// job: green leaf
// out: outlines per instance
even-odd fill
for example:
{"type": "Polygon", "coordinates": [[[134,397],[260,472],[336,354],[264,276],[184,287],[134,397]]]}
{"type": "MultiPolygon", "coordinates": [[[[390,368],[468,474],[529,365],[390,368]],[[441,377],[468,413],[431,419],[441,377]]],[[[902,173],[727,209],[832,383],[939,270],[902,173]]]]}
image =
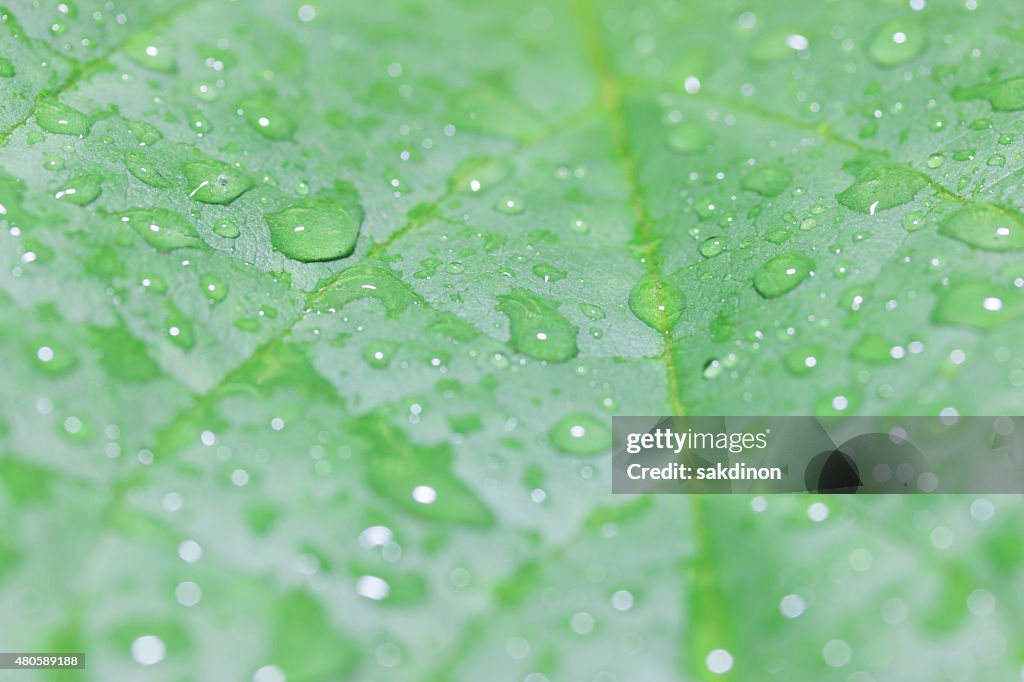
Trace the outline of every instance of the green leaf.
{"type": "Polygon", "coordinates": [[[6,651],[87,651],[83,680],[705,680],[1016,679],[1023,664],[1017,499],[611,496],[612,414],[994,414],[1019,412],[1024,328],[1022,7],[998,2],[753,3],[555,2],[239,3],[167,0],[117,5],[90,0],[0,7],[0,334],[4,363],[0,409],[0,638],[6,651]]]}

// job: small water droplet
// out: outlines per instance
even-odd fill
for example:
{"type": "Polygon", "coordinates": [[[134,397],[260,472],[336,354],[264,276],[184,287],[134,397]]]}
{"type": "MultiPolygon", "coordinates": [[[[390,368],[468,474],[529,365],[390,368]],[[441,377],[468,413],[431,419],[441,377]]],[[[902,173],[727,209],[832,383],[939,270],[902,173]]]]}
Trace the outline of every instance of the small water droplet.
{"type": "Polygon", "coordinates": [[[203,275],[199,280],[201,289],[208,300],[212,303],[218,303],[224,300],[228,293],[228,287],[220,278],[214,275],[203,275]]]}
{"type": "Polygon", "coordinates": [[[562,280],[567,276],[567,272],[548,264],[540,263],[531,268],[534,275],[546,282],[556,282],[562,280]]]}
{"type": "Polygon", "coordinates": [[[510,195],[506,195],[499,200],[495,207],[498,212],[509,215],[518,215],[523,213],[525,209],[525,205],[522,199],[510,195]]]}
{"type": "Polygon", "coordinates": [[[240,235],[240,231],[236,223],[229,219],[222,219],[214,223],[213,230],[219,236],[230,239],[235,239],[240,235]]]}
{"type": "Polygon", "coordinates": [[[551,443],[561,452],[572,455],[590,455],[604,453],[611,449],[612,435],[609,427],[605,420],[601,420],[584,413],[575,413],[562,418],[555,423],[548,433],[551,443]]]}
{"type": "Polygon", "coordinates": [[[725,245],[719,237],[711,237],[701,243],[699,250],[702,255],[708,258],[713,257],[725,251],[725,245]]]}

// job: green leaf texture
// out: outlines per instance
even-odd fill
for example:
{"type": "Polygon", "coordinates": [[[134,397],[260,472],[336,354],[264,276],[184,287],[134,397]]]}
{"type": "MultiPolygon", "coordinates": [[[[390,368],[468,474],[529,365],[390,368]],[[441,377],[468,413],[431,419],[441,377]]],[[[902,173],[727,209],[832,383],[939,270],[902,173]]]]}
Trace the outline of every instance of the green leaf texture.
{"type": "Polygon", "coordinates": [[[1024,190],[1024,5],[1000,0],[722,2],[553,0],[322,2],[16,2],[0,9],[0,520],[0,650],[88,652],[86,671],[18,673],[17,680],[500,681],[838,680],[1017,680],[1024,663],[1019,498],[613,497],[610,493],[611,414],[1019,414],[1024,383],[1024,190]]]}

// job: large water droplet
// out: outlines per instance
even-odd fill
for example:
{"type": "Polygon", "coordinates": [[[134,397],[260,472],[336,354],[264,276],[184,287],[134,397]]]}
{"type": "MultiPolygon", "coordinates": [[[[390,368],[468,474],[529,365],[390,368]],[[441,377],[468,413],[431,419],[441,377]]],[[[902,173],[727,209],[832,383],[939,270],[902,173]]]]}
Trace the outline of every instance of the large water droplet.
{"type": "Polygon", "coordinates": [[[991,329],[1024,317],[1024,292],[1009,285],[999,285],[977,278],[955,279],[950,285],[938,289],[938,299],[933,312],[933,320],[938,323],[956,326],[965,326],[984,330],[991,329]]]}
{"type": "Polygon", "coordinates": [[[754,276],[754,286],[759,293],[766,298],[772,298],[780,296],[792,290],[808,277],[815,267],[814,261],[803,255],[795,253],[785,253],[775,257],[765,263],[762,267],[754,276]]]}
{"type": "Polygon", "coordinates": [[[1024,249],[1024,224],[1019,213],[1014,210],[991,204],[974,204],[957,209],[943,220],[939,230],[940,234],[963,242],[977,249],[1005,252],[1024,249]]]}
{"type": "Polygon", "coordinates": [[[48,132],[76,136],[86,136],[90,131],[92,120],[82,112],[57,102],[48,101],[40,104],[36,112],[36,122],[39,127],[48,132]]]}
{"type": "Polygon", "coordinates": [[[532,269],[533,274],[546,282],[556,282],[562,280],[567,276],[567,272],[549,264],[540,263],[534,266],[532,269]]]}
{"type": "Polygon", "coordinates": [[[383,305],[388,316],[395,317],[416,299],[416,295],[397,277],[390,270],[366,264],[359,264],[341,272],[324,295],[321,305],[328,309],[339,309],[350,302],[358,299],[367,298],[376,299],[383,305]]]}
{"type": "Polygon", "coordinates": [[[506,315],[510,322],[510,346],[517,351],[535,359],[553,362],[564,362],[576,356],[578,352],[576,341],[577,328],[559,313],[555,304],[523,290],[516,290],[509,294],[498,296],[499,303],[495,309],[506,315]]]}
{"type": "Polygon", "coordinates": [[[878,29],[868,46],[868,53],[872,60],[881,66],[888,67],[896,66],[909,61],[919,55],[924,49],[926,45],[926,32],[914,22],[903,19],[897,19],[887,22],[878,29]]]}
{"type": "Polygon", "coordinates": [[[54,194],[55,198],[80,206],[85,206],[98,198],[102,191],[102,180],[97,174],[87,173],[75,177],[54,194]]]}
{"type": "Polygon", "coordinates": [[[788,186],[792,180],[792,175],[786,168],[777,164],[760,164],[742,178],[741,185],[742,189],[753,191],[766,197],[775,197],[782,193],[788,186]]]}
{"type": "Polygon", "coordinates": [[[589,455],[609,452],[612,441],[612,434],[606,422],[583,413],[576,413],[564,417],[555,423],[548,433],[551,443],[561,452],[573,455],[589,455]]]}
{"type": "Polygon", "coordinates": [[[152,246],[163,251],[167,251],[182,247],[197,246],[201,243],[193,225],[185,216],[162,208],[132,209],[121,214],[121,221],[136,231],[152,246]]]}
{"type": "Polygon", "coordinates": [[[216,160],[207,159],[188,163],[185,167],[185,174],[188,182],[189,192],[189,197],[208,204],[228,204],[239,196],[253,187],[253,182],[245,172],[235,166],[216,160]]]}
{"type": "Polygon", "coordinates": [[[177,66],[173,51],[167,43],[160,35],[150,31],[142,31],[130,35],[125,41],[123,48],[125,53],[131,60],[144,67],[152,70],[167,73],[173,72],[177,66]]]}
{"type": "Polygon", "coordinates": [[[177,184],[173,175],[166,170],[166,162],[161,160],[154,154],[136,149],[127,152],[125,156],[125,164],[131,174],[145,184],[158,189],[171,189],[177,184]]]}
{"type": "Polygon", "coordinates": [[[332,194],[322,194],[315,198],[301,200],[280,212],[264,216],[270,229],[272,246],[286,257],[303,262],[330,261],[350,255],[354,250],[363,215],[363,210],[354,189],[348,188],[332,194]]]}
{"type": "Polygon", "coordinates": [[[995,111],[1016,111],[1024,109],[1024,77],[1017,77],[1011,79],[964,88],[956,88],[953,93],[953,98],[957,100],[984,99],[988,100],[995,111]]]}
{"type": "Polygon", "coordinates": [[[703,125],[695,123],[684,123],[670,129],[667,136],[667,145],[670,150],[680,154],[694,154],[704,152],[713,139],[711,132],[703,125]]]}
{"type": "Polygon", "coordinates": [[[252,127],[265,137],[272,140],[287,140],[291,138],[296,128],[296,124],[287,111],[268,99],[260,97],[250,97],[239,103],[239,110],[252,127]]]}
{"type": "Polygon", "coordinates": [[[635,316],[650,327],[659,331],[666,332],[673,327],[681,315],[685,305],[685,298],[679,288],[664,278],[648,274],[641,278],[631,291],[628,300],[628,305],[635,316]]]}
{"type": "Polygon", "coordinates": [[[845,168],[857,175],[856,179],[847,189],[836,195],[840,204],[860,213],[871,214],[910,202],[926,184],[926,180],[909,167],[896,164],[880,164],[858,161],[846,165],[845,168]]]}

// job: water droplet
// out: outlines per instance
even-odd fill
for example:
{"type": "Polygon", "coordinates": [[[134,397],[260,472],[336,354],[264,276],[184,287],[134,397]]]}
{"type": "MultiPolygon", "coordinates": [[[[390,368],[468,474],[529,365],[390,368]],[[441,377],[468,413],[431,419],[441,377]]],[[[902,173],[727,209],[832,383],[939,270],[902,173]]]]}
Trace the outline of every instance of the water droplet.
{"type": "Polygon", "coordinates": [[[977,249],[1002,252],[1020,250],[1024,249],[1024,222],[1016,211],[992,204],[975,204],[959,208],[947,216],[942,222],[939,230],[940,234],[963,242],[977,249]]]}
{"type": "Polygon", "coordinates": [[[534,266],[532,269],[533,274],[546,282],[556,282],[562,280],[567,276],[567,272],[559,269],[551,265],[542,263],[534,266]]]}
{"type": "Polygon", "coordinates": [[[85,206],[98,198],[102,191],[102,180],[97,174],[87,173],[73,178],[54,194],[55,198],[80,206],[85,206]]]}
{"type": "Polygon", "coordinates": [[[792,180],[792,174],[781,165],[768,163],[756,166],[753,170],[743,177],[741,184],[742,189],[753,191],[765,197],[775,197],[782,193],[789,185],[792,180]]]}
{"type": "Polygon", "coordinates": [[[685,306],[685,297],[678,287],[662,278],[649,274],[642,277],[629,293],[628,305],[635,316],[650,327],[658,331],[667,332],[675,325],[682,313],[685,306]]]}
{"type": "Polygon", "coordinates": [[[914,22],[903,19],[896,19],[883,24],[876,32],[868,45],[868,54],[873,61],[882,67],[891,67],[906,63],[921,54],[926,45],[926,32],[914,22]]]}
{"type": "Polygon", "coordinates": [[[399,347],[398,343],[388,340],[374,340],[366,345],[362,352],[362,356],[369,366],[379,369],[387,368],[399,347]]]}
{"type": "Polygon", "coordinates": [[[667,137],[667,146],[671,151],[681,154],[694,154],[704,152],[713,139],[711,132],[703,125],[691,122],[672,127],[669,131],[667,137]]]}
{"type": "Polygon", "coordinates": [[[235,239],[240,235],[240,231],[236,223],[228,219],[222,219],[213,224],[213,231],[219,236],[230,239],[235,239]]]}
{"type": "Polygon", "coordinates": [[[146,666],[154,665],[162,661],[166,654],[166,647],[163,641],[158,637],[154,635],[143,635],[133,640],[130,649],[132,658],[139,664],[146,666]]]}
{"type": "Polygon", "coordinates": [[[397,277],[390,271],[384,268],[363,264],[359,264],[341,272],[324,295],[321,304],[326,309],[339,309],[355,300],[366,298],[376,299],[383,305],[388,316],[395,317],[416,299],[416,295],[397,277]]]}
{"type": "Polygon", "coordinates": [[[986,161],[988,166],[993,166],[1000,167],[1005,165],[1006,159],[1004,155],[1000,153],[995,153],[990,155],[986,161]]]}
{"type": "Polygon", "coordinates": [[[900,165],[858,164],[848,166],[858,177],[847,189],[836,195],[839,203],[852,210],[866,214],[870,214],[905,204],[913,200],[918,191],[926,185],[925,179],[908,167],[900,165]]]}
{"type": "Polygon", "coordinates": [[[152,146],[157,142],[163,138],[162,132],[154,126],[144,121],[131,121],[129,124],[129,129],[141,146],[152,146]]]}
{"type": "Polygon", "coordinates": [[[904,216],[901,223],[905,230],[909,232],[914,232],[921,229],[925,226],[925,215],[923,212],[915,211],[911,211],[904,216]]]}
{"type": "Polygon", "coordinates": [[[893,359],[891,351],[894,345],[879,333],[868,332],[862,335],[854,345],[851,351],[851,357],[857,360],[871,364],[887,364],[893,359]]]}
{"type": "Polygon", "coordinates": [[[705,663],[709,671],[715,674],[722,675],[726,674],[732,669],[734,662],[732,654],[728,651],[724,649],[715,649],[708,653],[705,660],[705,663]]]}
{"type": "Polygon", "coordinates": [[[166,316],[164,324],[164,328],[171,343],[185,350],[189,350],[193,348],[195,344],[195,339],[194,328],[190,320],[175,306],[171,303],[168,303],[166,309],[166,316]]]}
{"type": "Polygon", "coordinates": [[[944,162],[944,156],[938,153],[934,153],[928,156],[926,163],[926,167],[933,169],[940,167],[944,162]]]}
{"type": "Polygon", "coordinates": [[[31,353],[36,361],[36,366],[48,374],[55,375],[64,374],[78,365],[78,359],[70,350],[62,344],[52,339],[37,340],[30,344],[31,353]]]}
{"type": "Polygon", "coordinates": [[[194,86],[192,90],[193,94],[199,99],[208,102],[212,102],[219,98],[220,94],[219,90],[214,83],[206,81],[201,81],[194,86]]]}
{"type": "Polygon", "coordinates": [[[303,262],[313,262],[333,260],[350,255],[354,249],[362,220],[363,210],[354,189],[342,193],[336,197],[321,195],[317,198],[301,200],[280,212],[264,216],[270,229],[272,246],[286,257],[303,262]]]}
{"type": "Polygon", "coordinates": [[[954,150],[951,155],[954,160],[960,162],[964,162],[973,160],[976,153],[976,149],[960,149],[958,150],[954,150]]]}
{"type": "Polygon", "coordinates": [[[474,193],[488,190],[498,184],[508,176],[511,171],[511,166],[507,161],[485,157],[472,157],[461,162],[454,171],[449,182],[449,188],[451,192],[462,191],[467,189],[474,193]]]}
{"type": "Polygon", "coordinates": [[[145,184],[158,189],[170,189],[175,187],[177,183],[172,175],[167,171],[166,161],[160,159],[154,154],[135,149],[127,152],[125,156],[125,164],[130,173],[145,184]]]}
{"type": "Polygon", "coordinates": [[[258,97],[250,97],[239,103],[239,111],[256,131],[268,139],[278,141],[290,139],[295,131],[296,125],[294,121],[286,111],[270,100],[258,97]]]}
{"type": "Polygon", "coordinates": [[[212,125],[208,119],[201,112],[195,111],[190,114],[189,117],[188,122],[190,129],[199,134],[200,137],[212,131],[212,125]]]}
{"type": "Polygon", "coordinates": [[[14,77],[16,72],[13,64],[10,59],[4,58],[0,58],[0,78],[9,78],[14,77]]]}
{"type": "Polygon", "coordinates": [[[713,257],[725,251],[725,245],[719,237],[711,237],[701,243],[699,250],[702,255],[708,258],[713,257]]]}
{"type": "Polygon", "coordinates": [[[818,344],[806,344],[793,349],[786,354],[784,360],[784,365],[790,372],[796,376],[805,376],[813,372],[815,368],[819,365],[824,352],[824,347],[818,344]]]}
{"type": "Polygon", "coordinates": [[[604,311],[599,307],[595,305],[586,303],[580,303],[580,310],[589,318],[593,320],[603,319],[605,315],[604,311]]]}
{"type": "Polygon", "coordinates": [[[611,446],[612,435],[609,427],[605,421],[583,413],[575,413],[558,420],[550,430],[548,434],[551,443],[561,452],[574,455],[588,455],[608,452],[611,446]]]}
{"type": "Polygon", "coordinates": [[[176,61],[172,49],[160,35],[150,31],[142,31],[130,35],[125,41],[123,48],[126,56],[141,66],[155,71],[167,73],[173,72],[176,67],[176,61]]]}
{"type": "Polygon", "coordinates": [[[445,270],[448,274],[457,275],[465,273],[465,266],[463,262],[459,261],[452,261],[445,266],[445,270]]]}
{"type": "Polygon", "coordinates": [[[589,232],[589,226],[583,219],[577,218],[572,220],[570,226],[572,230],[576,232],[581,234],[585,234],[589,232]]]}
{"type": "Polygon", "coordinates": [[[227,285],[218,277],[214,275],[204,275],[199,278],[200,286],[204,294],[211,303],[218,303],[222,301],[226,298],[228,291],[227,285]]]}
{"type": "Polygon", "coordinates": [[[163,251],[168,251],[178,248],[192,246],[197,246],[201,243],[193,225],[185,216],[162,208],[136,209],[127,211],[121,214],[120,220],[140,234],[151,246],[163,251]]]}
{"type": "Polygon", "coordinates": [[[499,303],[495,309],[509,317],[510,324],[510,346],[517,351],[535,359],[553,362],[564,362],[576,356],[578,352],[576,341],[577,329],[557,311],[557,306],[524,290],[514,290],[511,294],[498,296],[499,303]]]}
{"type": "Polygon", "coordinates": [[[510,195],[506,195],[499,200],[495,207],[498,212],[509,215],[518,215],[524,212],[525,205],[522,199],[510,195]]]}
{"type": "Polygon", "coordinates": [[[712,380],[717,378],[723,374],[725,369],[723,363],[717,359],[711,359],[705,364],[701,375],[706,379],[712,380]]]}
{"type": "Polygon", "coordinates": [[[1018,289],[1009,285],[997,285],[982,279],[972,278],[957,279],[938,290],[938,299],[932,315],[934,321],[940,324],[969,327],[984,330],[991,329],[1024,317],[1024,294],[1018,289]]]}
{"type": "Polygon", "coordinates": [[[815,263],[808,257],[795,253],[785,253],[777,256],[766,262],[754,275],[754,285],[757,291],[765,298],[773,298],[783,295],[796,287],[808,277],[815,267],[815,263]]]}
{"type": "Polygon", "coordinates": [[[48,132],[52,133],[79,136],[85,136],[89,133],[92,123],[91,119],[80,111],[54,101],[47,101],[40,104],[36,112],[36,122],[39,127],[48,132]]]}
{"type": "Polygon", "coordinates": [[[185,167],[185,174],[188,183],[189,197],[201,202],[211,204],[229,204],[239,196],[253,187],[253,182],[245,172],[235,166],[216,160],[207,159],[188,163],[185,167]]]}
{"type": "Polygon", "coordinates": [[[1024,77],[1017,77],[993,83],[986,83],[964,88],[957,87],[953,92],[953,99],[960,100],[983,99],[988,100],[995,111],[1016,111],[1024,109],[1024,77]]]}

